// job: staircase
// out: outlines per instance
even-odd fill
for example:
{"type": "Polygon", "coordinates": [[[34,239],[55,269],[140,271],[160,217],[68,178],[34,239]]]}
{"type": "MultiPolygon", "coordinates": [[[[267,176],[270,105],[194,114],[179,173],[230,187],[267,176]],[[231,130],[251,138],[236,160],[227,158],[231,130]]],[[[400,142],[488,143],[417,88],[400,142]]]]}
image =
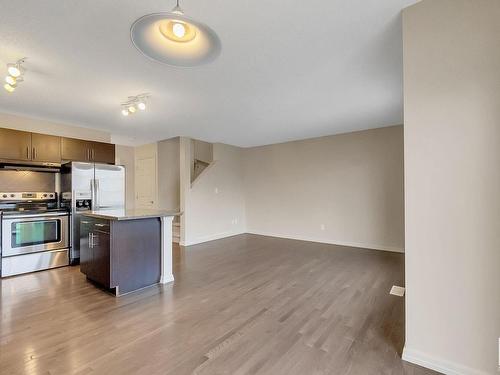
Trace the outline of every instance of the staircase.
{"type": "Polygon", "coordinates": [[[172,227],[172,242],[177,243],[181,242],[180,241],[180,223],[178,222],[173,222],[172,227]]]}

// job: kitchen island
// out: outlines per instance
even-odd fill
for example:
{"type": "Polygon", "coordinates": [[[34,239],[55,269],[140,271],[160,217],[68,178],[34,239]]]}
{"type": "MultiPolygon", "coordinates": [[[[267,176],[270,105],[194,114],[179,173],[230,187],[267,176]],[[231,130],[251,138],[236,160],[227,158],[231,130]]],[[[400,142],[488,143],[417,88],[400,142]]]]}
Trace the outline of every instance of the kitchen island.
{"type": "Polygon", "coordinates": [[[82,212],[82,219],[80,225],[80,270],[93,282],[103,287],[118,296],[159,283],[168,283],[174,280],[172,272],[172,220],[180,212],[145,209],[136,210],[105,210],[82,212]]]}

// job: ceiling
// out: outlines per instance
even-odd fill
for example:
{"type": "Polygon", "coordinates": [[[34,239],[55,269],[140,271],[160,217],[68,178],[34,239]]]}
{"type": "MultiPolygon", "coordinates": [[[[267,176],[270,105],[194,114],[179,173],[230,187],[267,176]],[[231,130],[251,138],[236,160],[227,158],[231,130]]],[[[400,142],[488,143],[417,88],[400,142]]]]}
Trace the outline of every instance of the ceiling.
{"type": "Polygon", "coordinates": [[[0,93],[0,111],[109,131],[130,143],[159,140],[181,135],[213,142],[221,142],[246,147],[399,124],[403,122],[401,10],[416,0],[275,0],[270,2],[218,0],[180,0],[186,15],[206,23],[218,33],[222,44],[222,53],[216,61],[208,65],[191,68],[170,67],[147,59],[131,44],[129,33],[131,23],[145,14],[169,10],[175,5],[173,0],[89,0],[83,1],[24,0],[20,1],[3,1],[0,17],[0,68],[6,72],[5,64],[27,56],[25,80],[14,94],[0,93]],[[145,92],[152,94],[149,111],[124,118],[120,113],[120,103],[128,97],[145,92]]]}

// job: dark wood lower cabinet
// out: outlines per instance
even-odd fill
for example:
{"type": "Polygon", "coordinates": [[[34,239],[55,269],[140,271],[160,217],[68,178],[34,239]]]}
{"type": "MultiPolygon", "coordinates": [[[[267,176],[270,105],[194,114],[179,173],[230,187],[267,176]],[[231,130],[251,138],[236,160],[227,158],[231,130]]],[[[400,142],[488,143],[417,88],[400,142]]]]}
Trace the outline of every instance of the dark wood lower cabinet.
{"type": "Polygon", "coordinates": [[[93,250],[90,245],[90,235],[92,227],[92,221],[88,219],[84,218],[80,222],[80,268],[81,272],[87,275],[92,275],[93,250]]]}
{"type": "Polygon", "coordinates": [[[107,220],[88,217],[84,217],[81,222],[80,251],[80,270],[91,280],[107,289],[112,289],[117,294],[123,294],[155,284],[160,281],[161,267],[161,222],[159,218],[152,218],[129,220],[107,220]]]}

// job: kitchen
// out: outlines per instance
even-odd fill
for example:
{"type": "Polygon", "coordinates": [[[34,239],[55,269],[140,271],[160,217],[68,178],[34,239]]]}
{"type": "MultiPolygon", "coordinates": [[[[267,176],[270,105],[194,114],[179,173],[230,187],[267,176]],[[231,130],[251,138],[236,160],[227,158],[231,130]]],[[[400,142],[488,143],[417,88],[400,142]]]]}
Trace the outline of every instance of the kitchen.
{"type": "Polygon", "coordinates": [[[91,141],[10,129],[0,128],[0,208],[2,228],[1,233],[1,278],[66,266],[78,266],[91,282],[116,296],[159,283],[173,282],[171,266],[172,248],[171,240],[172,219],[178,213],[158,210],[128,210],[125,204],[126,185],[126,168],[115,164],[115,144],[91,141]],[[129,234],[136,240],[135,246],[128,246],[131,242],[126,240],[118,249],[113,245],[129,234]]]}

